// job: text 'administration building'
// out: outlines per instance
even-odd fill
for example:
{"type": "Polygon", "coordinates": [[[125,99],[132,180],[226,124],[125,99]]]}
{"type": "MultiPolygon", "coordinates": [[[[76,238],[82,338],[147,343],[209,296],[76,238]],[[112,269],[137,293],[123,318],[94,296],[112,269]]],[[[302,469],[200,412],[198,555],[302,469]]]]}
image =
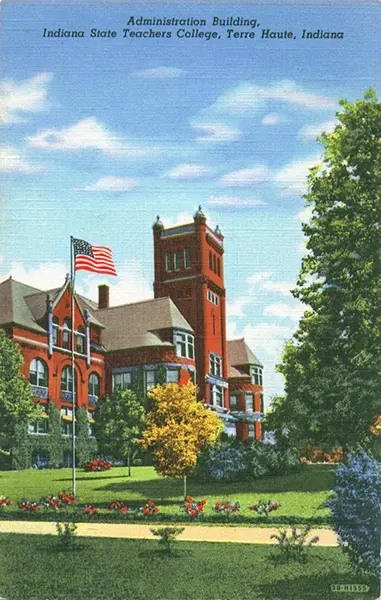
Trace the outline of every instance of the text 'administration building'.
{"type": "MultiPolygon", "coordinates": [[[[200,207],[192,223],[165,229],[158,217],[153,227],[154,245],[154,299],[112,307],[109,303],[109,287],[100,284],[98,304],[76,293],[75,302],[75,338],[76,405],[87,410],[90,436],[92,416],[99,398],[118,388],[131,388],[143,396],[158,383],[176,382],[183,384],[190,379],[198,385],[200,397],[225,420],[227,433],[242,440],[261,439],[261,421],[263,414],[262,366],[243,339],[226,341],[226,296],[223,265],[223,237],[218,227],[213,232],[207,224],[200,207]]],[[[70,437],[72,413],[71,332],[71,290],[68,278],[62,288],[46,291],[27,286],[10,278],[0,284],[0,326],[20,347],[24,357],[23,373],[30,381],[36,398],[44,405],[53,402],[60,411],[62,437],[70,437]]],[[[49,435],[49,418],[30,427],[29,436],[49,435]]]]}

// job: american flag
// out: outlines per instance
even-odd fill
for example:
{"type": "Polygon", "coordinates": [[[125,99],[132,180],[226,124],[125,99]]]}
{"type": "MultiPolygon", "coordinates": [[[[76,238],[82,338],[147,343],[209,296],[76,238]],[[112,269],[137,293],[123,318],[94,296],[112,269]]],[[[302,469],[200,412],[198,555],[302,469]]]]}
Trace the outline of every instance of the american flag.
{"type": "Polygon", "coordinates": [[[103,274],[117,275],[114,263],[112,257],[112,252],[110,248],[102,246],[94,246],[83,240],[74,238],[72,239],[75,259],[75,271],[80,270],[85,270],[103,274]]]}

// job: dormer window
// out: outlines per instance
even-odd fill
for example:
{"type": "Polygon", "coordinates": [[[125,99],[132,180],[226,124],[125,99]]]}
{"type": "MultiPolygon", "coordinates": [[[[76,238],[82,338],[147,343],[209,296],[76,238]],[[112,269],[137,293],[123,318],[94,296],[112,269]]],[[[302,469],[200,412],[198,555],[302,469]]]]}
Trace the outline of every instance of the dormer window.
{"type": "Polygon", "coordinates": [[[194,337],[193,335],[180,332],[176,332],[174,338],[174,342],[176,346],[176,350],[177,356],[187,358],[194,359],[194,337]]]}
{"type": "Polygon", "coordinates": [[[251,370],[251,380],[254,385],[257,385],[262,387],[263,383],[262,370],[260,367],[252,367],[251,370]]]}

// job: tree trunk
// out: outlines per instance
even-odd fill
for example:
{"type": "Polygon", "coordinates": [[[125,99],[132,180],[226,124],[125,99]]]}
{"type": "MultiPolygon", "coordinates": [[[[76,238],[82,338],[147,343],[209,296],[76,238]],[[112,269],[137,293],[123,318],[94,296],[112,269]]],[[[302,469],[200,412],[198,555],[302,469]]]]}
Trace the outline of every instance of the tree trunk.
{"type": "Polygon", "coordinates": [[[129,451],[127,456],[128,472],[128,477],[131,477],[131,473],[130,456],[130,451],[129,451]]]}
{"type": "Polygon", "coordinates": [[[184,500],[186,499],[187,495],[187,477],[188,476],[184,475],[184,500]]]}

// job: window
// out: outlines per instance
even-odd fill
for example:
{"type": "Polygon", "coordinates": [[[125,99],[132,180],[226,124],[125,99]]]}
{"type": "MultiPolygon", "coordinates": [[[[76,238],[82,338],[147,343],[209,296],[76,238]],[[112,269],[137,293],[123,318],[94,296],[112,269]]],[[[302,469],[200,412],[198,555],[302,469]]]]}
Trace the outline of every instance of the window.
{"type": "Polygon", "coordinates": [[[264,410],[264,396],[261,392],[260,397],[260,412],[262,413],[266,412],[264,410]]]}
{"type": "Polygon", "coordinates": [[[208,290],[208,300],[214,304],[218,306],[219,302],[219,299],[217,295],[210,290],[208,290]]]}
{"type": "Polygon", "coordinates": [[[169,383],[178,383],[179,381],[179,369],[167,369],[166,378],[166,382],[169,383]]]}
{"type": "Polygon", "coordinates": [[[220,386],[213,384],[211,385],[210,386],[210,399],[212,404],[219,407],[223,407],[223,403],[224,397],[223,388],[220,386]]]}
{"type": "Polygon", "coordinates": [[[72,408],[68,407],[62,407],[60,411],[61,415],[64,416],[72,418],[73,414],[73,412],[72,408]]]}
{"type": "Polygon", "coordinates": [[[172,259],[171,254],[170,252],[166,252],[166,271],[168,272],[172,271],[172,259]]]}
{"type": "Polygon", "coordinates": [[[127,389],[131,388],[132,384],[132,372],[128,371],[124,371],[126,372],[122,372],[113,374],[112,379],[112,390],[115,391],[118,389],[127,389]]]}
{"type": "Polygon", "coordinates": [[[154,370],[146,370],[144,373],[145,393],[146,393],[154,387],[155,387],[156,383],[156,371],[154,370]]]}
{"type": "Polygon", "coordinates": [[[212,253],[213,252],[209,251],[209,267],[212,271],[213,267],[213,258],[212,253]]]}
{"type": "Polygon", "coordinates": [[[43,387],[48,387],[48,369],[46,364],[42,359],[37,358],[32,360],[30,366],[29,380],[32,385],[43,387]]]}
{"type": "Polygon", "coordinates": [[[36,435],[41,434],[47,434],[48,432],[48,420],[46,419],[42,419],[42,420],[32,423],[29,424],[28,429],[29,434],[36,435]]]}
{"type": "Polygon", "coordinates": [[[221,273],[221,262],[219,257],[217,260],[217,273],[219,277],[221,273]]]}
{"type": "Polygon", "coordinates": [[[89,437],[93,437],[93,432],[92,423],[88,423],[88,435],[89,437]]]}
{"type": "Polygon", "coordinates": [[[190,248],[185,248],[184,251],[184,264],[185,268],[189,268],[191,267],[190,254],[190,248]]]}
{"type": "Polygon", "coordinates": [[[59,344],[59,326],[58,324],[59,322],[57,317],[53,317],[53,344],[54,346],[58,346],[59,344]]]}
{"type": "Polygon", "coordinates": [[[84,354],[85,333],[83,326],[79,326],[77,330],[76,337],[76,349],[77,353],[84,354]]]}
{"type": "Polygon", "coordinates": [[[72,421],[62,420],[61,421],[61,431],[62,435],[68,437],[68,436],[72,436],[72,432],[73,426],[72,421]]]}
{"type": "Polygon", "coordinates": [[[174,269],[176,270],[180,270],[181,266],[181,255],[180,251],[175,251],[174,254],[174,269]]]}
{"type": "Polygon", "coordinates": [[[175,335],[175,340],[176,350],[177,356],[189,358],[194,360],[194,336],[190,334],[183,333],[177,332],[175,335]]]}
{"type": "Polygon", "coordinates": [[[237,409],[237,400],[238,400],[236,395],[230,395],[229,399],[230,409],[232,411],[236,411],[237,409]]]}
{"type": "Polygon", "coordinates": [[[247,394],[249,393],[245,394],[245,405],[246,411],[253,411],[253,394],[247,394]]]}
{"type": "Polygon", "coordinates": [[[64,319],[63,340],[63,345],[62,343],[63,348],[68,349],[70,349],[70,336],[71,332],[70,327],[70,319],[65,318],[67,319],[64,319]]]}
{"type": "Polygon", "coordinates": [[[257,367],[252,367],[251,374],[252,383],[256,385],[263,386],[262,370],[261,368],[257,367]]]}
{"type": "MultiPolygon", "coordinates": [[[[73,391],[73,389],[72,370],[70,366],[65,366],[62,372],[61,381],[61,389],[62,391],[71,392],[73,391]]],[[[77,389],[77,376],[75,372],[75,386],[77,389]]]]}
{"type": "Polygon", "coordinates": [[[250,440],[254,440],[255,438],[255,424],[253,423],[249,423],[248,426],[248,439],[250,440]]]}
{"type": "Polygon", "coordinates": [[[88,394],[94,396],[99,397],[100,393],[100,380],[97,374],[95,373],[91,373],[89,377],[88,394]]]}
{"type": "Polygon", "coordinates": [[[221,370],[222,364],[221,357],[215,354],[210,354],[210,374],[216,376],[221,376],[221,374],[222,368],[221,370]]]}
{"type": "Polygon", "coordinates": [[[35,465],[40,466],[45,465],[49,463],[49,456],[48,452],[42,451],[36,451],[38,452],[33,452],[32,457],[32,464],[35,465]]]}
{"type": "Polygon", "coordinates": [[[213,269],[216,274],[217,271],[217,259],[216,255],[213,255],[213,269]]]}

